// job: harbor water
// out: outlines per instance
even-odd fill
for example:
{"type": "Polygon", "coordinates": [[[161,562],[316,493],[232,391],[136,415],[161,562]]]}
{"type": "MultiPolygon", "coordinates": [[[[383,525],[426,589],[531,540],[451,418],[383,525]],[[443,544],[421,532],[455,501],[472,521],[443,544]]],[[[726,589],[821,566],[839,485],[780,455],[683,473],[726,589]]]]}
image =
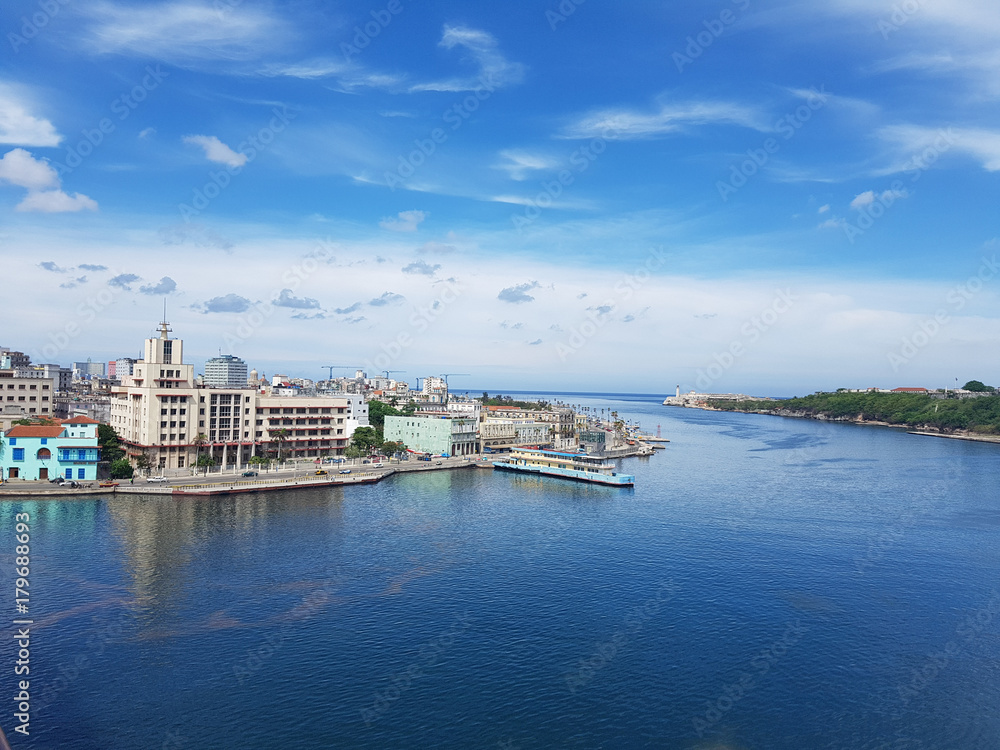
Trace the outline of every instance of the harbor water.
{"type": "MultiPolygon", "coordinates": [[[[376,485],[206,498],[134,496],[2,501],[0,564],[14,620],[15,514],[30,514],[30,735],[16,733],[11,699],[0,721],[14,749],[90,750],[332,748],[604,748],[952,750],[1000,748],[1000,446],[909,435],[900,430],[664,407],[661,396],[566,396],[564,402],[611,410],[672,441],[651,457],[618,460],[619,470],[636,476],[634,490],[475,469],[396,475],[376,485]]],[[[0,643],[3,696],[17,694],[15,625],[0,643]]]]}

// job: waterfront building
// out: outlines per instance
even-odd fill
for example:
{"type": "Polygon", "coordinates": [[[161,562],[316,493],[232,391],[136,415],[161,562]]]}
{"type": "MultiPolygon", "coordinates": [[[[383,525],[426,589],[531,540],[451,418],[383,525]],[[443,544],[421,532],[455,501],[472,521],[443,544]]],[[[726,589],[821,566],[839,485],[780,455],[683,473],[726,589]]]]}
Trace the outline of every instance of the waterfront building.
{"type": "Polygon", "coordinates": [[[235,388],[246,388],[248,381],[248,368],[246,362],[239,358],[232,355],[220,355],[206,361],[203,381],[206,386],[212,387],[235,388]]]}
{"type": "Polygon", "coordinates": [[[36,418],[47,419],[55,415],[54,393],[54,382],[51,378],[31,377],[23,377],[14,369],[0,370],[0,425],[3,430],[11,428],[13,421],[36,418]]]}
{"type": "Polygon", "coordinates": [[[95,481],[99,456],[97,421],[80,416],[55,424],[17,425],[5,431],[0,442],[0,478],[7,480],[48,480],[60,477],[77,481],[95,481]]]}
{"type": "Polygon", "coordinates": [[[385,440],[402,442],[412,451],[458,456],[471,455],[477,453],[478,433],[478,423],[471,418],[454,416],[446,413],[441,413],[436,415],[390,416],[385,417],[384,432],[385,440]]]}
{"type": "Polygon", "coordinates": [[[260,393],[246,385],[246,372],[239,387],[209,387],[197,384],[192,365],[183,363],[183,340],[170,338],[167,322],[160,325],[160,336],[145,340],[144,358],[135,363],[133,375],[123,377],[120,384],[112,389],[110,424],[116,429],[130,459],[134,461],[143,453],[151,456],[154,465],[161,469],[188,469],[204,454],[223,466],[237,468],[246,465],[251,457],[261,455],[308,458],[342,454],[357,426],[367,425],[368,412],[361,397],[287,396],[260,393]]]}

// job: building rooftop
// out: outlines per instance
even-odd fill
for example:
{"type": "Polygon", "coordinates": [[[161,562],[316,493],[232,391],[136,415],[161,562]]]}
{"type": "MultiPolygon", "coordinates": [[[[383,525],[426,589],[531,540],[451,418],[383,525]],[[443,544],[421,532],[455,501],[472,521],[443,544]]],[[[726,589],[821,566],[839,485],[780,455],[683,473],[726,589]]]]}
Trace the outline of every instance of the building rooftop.
{"type": "Polygon", "coordinates": [[[60,437],[64,428],[60,425],[16,425],[6,432],[6,436],[16,438],[53,438],[60,437]]]}

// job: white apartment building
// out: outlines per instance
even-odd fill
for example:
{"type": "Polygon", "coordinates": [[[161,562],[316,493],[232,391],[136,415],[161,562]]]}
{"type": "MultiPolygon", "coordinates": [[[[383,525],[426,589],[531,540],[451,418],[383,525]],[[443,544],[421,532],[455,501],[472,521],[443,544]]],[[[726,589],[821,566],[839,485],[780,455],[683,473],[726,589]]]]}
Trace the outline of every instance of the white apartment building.
{"type": "Polygon", "coordinates": [[[232,388],[246,388],[248,383],[248,368],[246,362],[239,358],[232,355],[220,355],[206,361],[203,381],[206,386],[232,388]]]}
{"type": "Polygon", "coordinates": [[[112,392],[110,424],[116,429],[133,461],[141,452],[151,453],[155,465],[163,469],[183,469],[193,466],[200,454],[212,455],[216,462],[228,467],[243,467],[254,455],[281,455],[291,457],[317,457],[342,453],[357,426],[367,423],[367,411],[344,397],[287,397],[262,395],[245,385],[241,388],[199,386],[195,380],[193,366],[183,363],[183,340],[170,338],[168,323],[160,325],[160,337],[145,340],[144,358],[136,362],[131,376],[125,376],[112,392]]]}

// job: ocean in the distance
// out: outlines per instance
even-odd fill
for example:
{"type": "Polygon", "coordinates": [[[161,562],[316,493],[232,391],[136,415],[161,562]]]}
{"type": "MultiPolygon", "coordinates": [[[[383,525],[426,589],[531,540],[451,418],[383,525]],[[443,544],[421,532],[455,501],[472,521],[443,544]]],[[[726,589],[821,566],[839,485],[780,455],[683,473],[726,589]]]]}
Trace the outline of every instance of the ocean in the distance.
{"type": "Polygon", "coordinates": [[[153,496],[0,503],[0,560],[13,620],[14,513],[30,512],[32,541],[31,734],[26,739],[13,731],[15,627],[0,642],[4,728],[15,750],[362,748],[502,749],[585,748],[951,750],[1000,749],[1000,446],[923,437],[888,429],[662,407],[661,397],[565,396],[564,402],[614,410],[673,441],[651,458],[626,459],[621,468],[637,477],[633,491],[474,469],[394,477],[370,487],[182,500],[153,496]]]}

